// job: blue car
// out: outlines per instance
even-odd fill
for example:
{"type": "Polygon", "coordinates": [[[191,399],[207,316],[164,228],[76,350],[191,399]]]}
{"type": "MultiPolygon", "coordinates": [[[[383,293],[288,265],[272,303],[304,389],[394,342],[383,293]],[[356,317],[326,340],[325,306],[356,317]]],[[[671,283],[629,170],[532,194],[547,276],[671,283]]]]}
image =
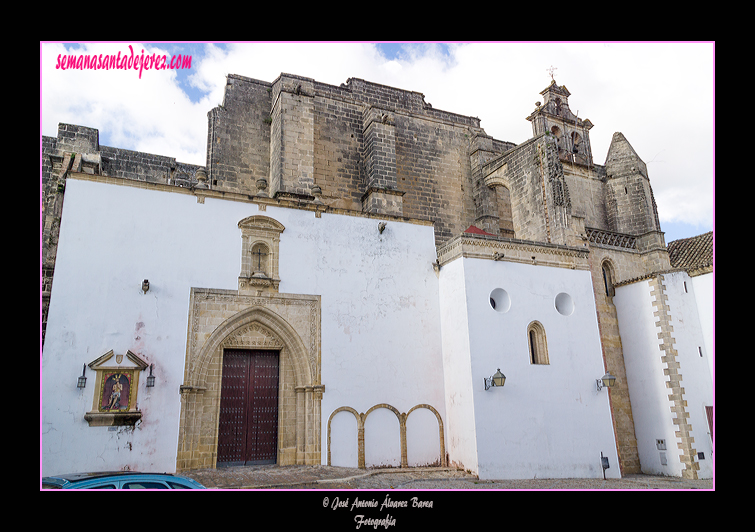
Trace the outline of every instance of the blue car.
{"type": "Polygon", "coordinates": [[[165,473],[161,474],[132,472],[128,471],[115,471],[115,472],[81,473],[51,476],[42,478],[42,489],[207,489],[203,485],[190,478],[165,473]]]}

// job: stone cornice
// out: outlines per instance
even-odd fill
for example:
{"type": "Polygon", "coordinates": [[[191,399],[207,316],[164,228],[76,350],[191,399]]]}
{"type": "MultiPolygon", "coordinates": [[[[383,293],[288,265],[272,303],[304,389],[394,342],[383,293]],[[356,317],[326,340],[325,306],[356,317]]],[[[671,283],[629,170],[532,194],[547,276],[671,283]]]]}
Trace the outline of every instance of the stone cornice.
{"type": "MultiPolygon", "coordinates": [[[[206,198],[210,198],[256,204],[260,206],[260,211],[264,211],[267,206],[273,206],[312,211],[318,217],[323,213],[344,215],[383,220],[391,220],[426,226],[434,226],[434,221],[392,215],[371,213],[332,207],[315,201],[305,201],[300,199],[272,198],[226,191],[218,189],[207,189],[182,187],[161,183],[139,181],[131,179],[74,172],[69,172],[66,178],[147,189],[165,192],[196,196],[198,203],[204,203],[206,198]]],[[[397,194],[404,194],[396,191],[397,194]]]]}
{"type": "Polygon", "coordinates": [[[589,252],[588,248],[583,248],[492,236],[465,234],[454,238],[438,250],[438,262],[441,267],[461,257],[510,262],[526,264],[584,270],[589,270],[588,256],[589,252]]]}

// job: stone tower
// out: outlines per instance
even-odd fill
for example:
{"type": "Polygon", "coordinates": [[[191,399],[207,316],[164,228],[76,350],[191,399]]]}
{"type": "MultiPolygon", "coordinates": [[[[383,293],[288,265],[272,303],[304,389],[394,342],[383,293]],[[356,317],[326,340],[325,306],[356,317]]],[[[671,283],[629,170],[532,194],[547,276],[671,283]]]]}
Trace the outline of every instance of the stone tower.
{"type": "Polygon", "coordinates": [[[609,230],[634,235],[640,235],[652,231],[660,231],[657,211],[650,184],[646,165],[639,157],[622,133],[617,132],[613,136],[606,160],[606,207],[609,230]]]}
{"type": "Polygon", "coordinates": [[[568,102],[569,92],[565,86],[558,86],[554,79],[549,86],[540,93],[544,99],[543,104],[537,103],[537,109],[527,118],[532,124],[534,137],[548,132],[555,137],[560,160],[588,166],[593,164],[589,135],[589,131],[594,125],[588,120],[583,120],[570,110],[568,102]]]}

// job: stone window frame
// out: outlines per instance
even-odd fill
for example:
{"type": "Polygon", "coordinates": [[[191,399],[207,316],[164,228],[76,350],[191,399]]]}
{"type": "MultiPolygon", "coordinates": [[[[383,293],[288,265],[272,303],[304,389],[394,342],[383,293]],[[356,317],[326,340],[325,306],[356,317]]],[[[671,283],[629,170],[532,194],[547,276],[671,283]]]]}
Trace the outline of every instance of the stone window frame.
{"type": "Polygon", "coordinates": [[[604,287],[606,297],[611,298],[615,295],[615,272],[616,270],[611,260],[606,258],[601,263],[601,271],[604,287]]]}
{"type": "Polygon", "coordinates": [[[547,346],[547,339],[545,329],[541,323],[535,320],[530,323],[527,328],[527,339],[530,364],[535,365],[549,365],[549,358],[547,346]]]}
{"type": "Polygon", "coordinates": [[[280,234],[286,229],[281,223],[270,217],[259,215],[254,215],[243,219],[238,224],[241,234],[242,242],[241,271],[239,275],[238,284],[239,293],[260,293],[266,291],[278,292],[280,280],[279,273],[279,258],[280,234]],[[252,251],[259,245],[264,245],[268,251],[268,255],[265,260],[265,275],[255,272],[252,251]]]}

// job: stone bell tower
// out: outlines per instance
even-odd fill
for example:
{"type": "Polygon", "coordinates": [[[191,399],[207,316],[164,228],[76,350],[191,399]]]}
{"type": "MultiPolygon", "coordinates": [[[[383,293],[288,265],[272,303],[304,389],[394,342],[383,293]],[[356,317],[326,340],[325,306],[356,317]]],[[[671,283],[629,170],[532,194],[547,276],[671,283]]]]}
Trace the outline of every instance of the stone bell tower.
{"type": "Polygon", "coordinates": [[[532,124],[534,137],[548,132],[556,138],[560,160],[586,166],[592,166],[593,162],[589,135],[589,131],[593,126],[589,119],[583,120],[570,110],[568,99],[570,93],[565,86],[558,86],[554,79],[549,86],[540,93],[544,99],[543,103],[538,102],[536,110],[527,118],[532,124]]]}

